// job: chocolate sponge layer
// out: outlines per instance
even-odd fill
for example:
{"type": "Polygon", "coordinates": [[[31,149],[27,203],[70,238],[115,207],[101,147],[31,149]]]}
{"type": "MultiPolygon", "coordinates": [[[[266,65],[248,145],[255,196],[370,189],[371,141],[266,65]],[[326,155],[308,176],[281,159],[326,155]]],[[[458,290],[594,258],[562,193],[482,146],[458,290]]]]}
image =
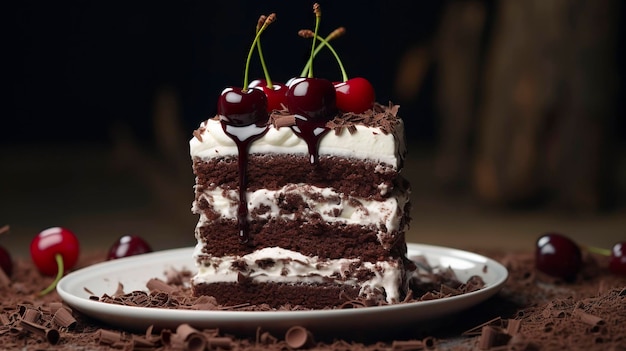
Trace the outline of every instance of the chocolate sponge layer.
{"type": "MultiPolygon", "coordinates": [[[[373,162],[329,156],[322,156],[316,165],[311,164],[308,157],[304,155],[259,155],[251,154],[249,158],[247,169],[247,190],[252,191],[259,189],[275,190],[287,184],[305,183],[322,188],[329,187],[333,188],[337,191],[348,195],[379,200],[387,197],[396,184],[398,172],[391,167],[385,167],[373,162]]],[[[239,170],[237,157],[225,157],[207,160],[193,159],[193,170],[197,178],[196,194],[201,194],[206,188],[210,189],[219,186],[224,189],[239,189],[239,170]]]]}
{"type": "Polygon", "coordinates": [[[344,258],[360,258],[364,261],[374,262],[384,260],[393,257],[403,257],[406,252],[406,245],[403,231],[390,233],[387,249],[379,242],[375,231],[370,227],[354,225],[342,225],[327,223],[321,221],[317,223],[307,223],[300,221],[287,221],[278,219],[264,222],[254,221],[250,222],[251,235],[250,240],[245,244],[240,241],[237,229],[237,223],[233,220],[220,220],[204,226],[197,228],[199,236],[205,244],[204,253],[214,256],[227,256],[236,255],[241,256],[262,248],[278,246],[284,249],[295,251],[307,256],[317,256],[321,258],[335,259],[344,258]]]}

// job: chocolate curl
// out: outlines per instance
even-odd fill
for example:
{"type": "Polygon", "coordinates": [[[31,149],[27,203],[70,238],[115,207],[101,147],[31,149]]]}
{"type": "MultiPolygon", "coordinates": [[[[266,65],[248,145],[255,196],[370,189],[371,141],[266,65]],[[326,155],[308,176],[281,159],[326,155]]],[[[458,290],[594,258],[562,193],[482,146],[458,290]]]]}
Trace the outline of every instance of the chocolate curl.
{"type": "Polygon", "coordinates": [[[39,319],[41,315],[41,312],[35,309],[29,308],[24,311],[24,312],[22,316],[22,320],[29,322],[36,323],[39,319]]]}
{"type": "Polygon", "coordinates": [[[230,349],[232,348],[233,340],[229,337],[212,337],[207,339],[208,343],[209,349],[213,350],[216,349],[230,349]]]}
{"type": "Polygon", "coordinates": [[[521,328],[521,320],[513,319],[508,319],[507,325],[506,328],[506,333],[512,336],[518,335],[521,328]]]}
{"type": "Polygon", "coordinates": [[[185,350],[196,351],[200,351],[205,349],[207,345],[207,341],[204,335],[196,329],[192,327],[188,324],[182,324],[177,327],[176,334],[180,339],[184,341],[185,350]]]}
{"type": "Polygon", "coordinates": [[[171,293],[175,291],[177,289],[176,288],[169,285],[161,280],[155,278],[151,278],[146,284],[146,286],[150,291],[157,290],[162,291],[167,293],[171,293]]]}
{"type": "Polygon", "coordinates": [[[125,295],[124,288],[123,284],[120,282],[118,282],[118,285],[116,290],[114,294],[113,293],[113,297],[121,296],[125,295]]]}
{"type": "Polygon", "coordinates": [[[483,350],[487,350],[495,346],[501,346],[507,344],[511,337],[507,334],[503,332],[500,328],[489,326],[484,326],[479,340],[479,349],[483,350]]]}
{"type": "Polygon", "coordinates": [[[122,336],[121,333],[108,330],[104,329],[100,329],[97,331],[98,335],[98,340],[99,344],[106,345],[113,345],[120,342],[122,340],[122,336]]]}
{"type": "Polygon", "coordinates": [[[577,316],[581,321],[588,325],[592,327],[596,327],[604,325],[606,322],[600,317],[593,315],[577,309],[573,311],[573,314],[577,316]]]}
{"type": "Polygon", "coordinates": [[[133,350],[151,350],[155,348],[156,344],[142,336],[133,336],[132,341],[133,350]]]}
{"type": "Polygon", "coordinates": [[[473,336],[480,335],[484,326],[501,326],[501,317],[496,317],[492,319],[479,325],[468,330],[462,333],[463,336],[473,336]]]}
{"type": "Polygon", "coordinates": [[[426,350],[436,350],[437,348],[437,343],[435,338],[431,336],[424,338],[422,341],[426,350]]]}
{"type": "Polygon", "coordinates": [[[314,345],[314,341],[312,333],[305,328],[300,326],[294,326],[288,329],[285,335],[285,341],[289,347],[294,349],[307,348],[314,345]]]}
{"type": "Polygon", "coordinates": [[[1,313],[0,316],[0,326],[6,326],[10,324],[11,323],[9,319],[6,315],[5,313],[1,313]]]}
{"type": "Polygon", "coordinates": [[[392,350],[395,351],[403,351],[418,350],[422,350],[424,349],[424,345],[422,341],[417,340],[399,341],[397,340],[392,342],[392,350]]]}
{"type": "Polygon", "coordinates": [[[20,325],[23,329],[28,331],[34,334],[45,337],[45,338],[49,343],[54,345],[58,343],[60,339],[60,335],[59,331],[53,328],[47,328],[37,323],[31,322],[25,320],[21,320],[20,325]]]}
{"type": "Polygon", "coordinates": [[[77,321],[76,320],[68,310],[64,308],[59,308],[53,316],[52,321],[57,325],[61,327],[68,328],[72,328],[76,325],[77,321]]]}

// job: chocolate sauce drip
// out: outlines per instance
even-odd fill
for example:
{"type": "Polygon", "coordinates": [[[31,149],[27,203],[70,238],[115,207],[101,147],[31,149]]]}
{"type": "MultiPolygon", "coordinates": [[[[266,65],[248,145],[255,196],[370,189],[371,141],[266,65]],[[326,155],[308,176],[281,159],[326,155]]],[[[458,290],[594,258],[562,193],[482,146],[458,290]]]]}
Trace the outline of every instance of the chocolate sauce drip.
{"type": "Polygon", "coordinates": [[[291,127],[295,134],[304,140],[307,145],[311,164],[316,165],[319,158],[318,144],[321,139],[330,129],[326,127],[326,121],[309,121],[296,117],[296,125],[291,127]]]}
{"type": "Polygon", "coordinates": [[[251,143],[264,135],[270,127],[266,126],[259,127],[254,124],[242,127],[229,125],[223,121],[221,121],[222,128],[227,136],[229,136],[236,144],[238,152],[238,167],[239,189],[239,201],[237,215],[238,226],[239,232],[239,236],[241,243],[248,243],[250,238],[249,229],[247,200],[246,196],[247,182],[248,151],[251,143]]]}

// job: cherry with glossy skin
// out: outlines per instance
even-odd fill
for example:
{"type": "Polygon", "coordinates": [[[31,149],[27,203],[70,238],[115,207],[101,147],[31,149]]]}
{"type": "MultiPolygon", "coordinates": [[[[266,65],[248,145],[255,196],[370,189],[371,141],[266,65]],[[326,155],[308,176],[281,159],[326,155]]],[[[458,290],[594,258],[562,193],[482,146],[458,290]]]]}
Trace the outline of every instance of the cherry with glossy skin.
{"type": "Polygon", "coordinates": [[[364,78],[356,77],[343,82],[333,83],[336,91],[336,104],[338,109],[345,112],[362,113],[369,109],[371,109],[375,101],[375,92],[373,87],[369,81],[364,78]]]}
{"type": "Polygon", "coordinates": [[[4,247],[0,246],[0,269],[2,269],[6,275],[6,276],[10,277],[12,275],[13,267],[12,259],[9,253],[4,247]]]}
{"type": "Polygon", "coordinates": [[[332,119],[337,113],[335,88],[329,80],[317,78],[300,78],[293,80],[286,95],[287,106],[290,113],[301,116],[308,121],[326,121],[332,119]]]}
{"type": "Polygon", "coordinates": [[[286,98],[286,94],[288,90],[288,86],[286,84],[276,83],[272,83],[271,89],[265,79],[258,79],[251,82],[248,86],[248,88],[253,88],[258,89],[263,91],[266,96],[267,100],[267,112],[271,112],[274,110],[283,110],[283,105],[287,106],[286,98]]]}
{"type": "Polygon", "coordinates": [[[611,252],[609,264],[609,269],[612,273],[626,276],[626,242],[618,242],[612,247],[611,252]]]}
{"type": "Polygon", "coordinates": [[[258,126],[265,125],[269,118],[267,111],[267,98],[265,94],[262,90],[248,88],[248,78],[250,61],[252,54],[261,34],[276,18],[275,14],[271,14],[266,19],[261,27],[257,31],[256,35],[247,56],[244,74],[243,88],[237,87],[230,87],[223,90],[218,99],[217,113],[223,125],[239,127],[243,127],[255,124],[258,126]]]}
{"type": "Polygon", "coordinates": [[[107,255],[107,260],[111,260],[126,257],[147,253],[149,253],[153,251],[151,247],[145,240],[138,236],[134,235],[125,235],[121,237],[111,246],[107,255]]]}
{"type": "Polygon", "coordinates": [[[247,126],[252,124],[261,125],[265,125],[269,118],[267,111],[267,98],[264,92],[258,89],[244,89],[237,87],[230,87],[223,90],[218,99],[218,103],[217,112],[221,121],[229,125],[238,126],[247,126]]]}
{"type": "Polygon", "coordinates": [[[75,235],[68,229],[60,227],[53,227],[42,231],[31,241],[30,248],[31,257],[35,265],[42,274],[53,276],[57,274],[58,270],[54,257],[58,254],[62,256],[65,268],[70,269],[76,264],[79,254],[79,242],[75,235]]]}
{"type": "Polygon", "coordinates": [[[576,243],[569,238],[561,234],[555,233],[547,233],[538,238],[536,243],[535,258],[535,264],[537,269],[549,275],[569,281],[574,281],[582,266],[582,256],[580,248],[576,243]]]}

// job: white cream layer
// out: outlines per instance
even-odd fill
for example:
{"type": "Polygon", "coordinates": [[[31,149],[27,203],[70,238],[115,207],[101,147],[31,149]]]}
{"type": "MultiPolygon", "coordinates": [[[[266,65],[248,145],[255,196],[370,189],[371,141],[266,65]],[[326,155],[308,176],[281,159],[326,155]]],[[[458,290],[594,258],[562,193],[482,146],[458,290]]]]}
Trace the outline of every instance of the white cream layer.
{"type": "MultiPolygon", "coordinates": [[[[248,207],[249,219],[252,219],[251,214],[264,219],[279,218],[286,220],[294,220],[295,214],[282,212],[278,205],[278,199],[295,195],[300,196],[307,205],[301,216],[309,217],[313,214],[319,214],[323,220],[329,223],[339,223],[378,227],[378,238],[381,243],[385,242],[385,238],[392,232],[404,229],[400,227],[402,222],[404,207],[409,200],[407,192],[394,194],[383,201],[370,200],[356,197],[345,197],[330,188],[321,188],[305,184],[291,184],[277,190],[262,189],[246,193],[248,207]],[[260,208],[264,211],[259,213],[260,208]]],[[[212,190],[207,190],[198,197],[206,199],[214,211],[218,212],[222,218],[236,220],[238,211],[239,195],[237,190],[226,190],[219,187],[212,190]]],[[[194,202],[192,211],[200,214],[199,226],[206,225],[208,221],[206,217],[194,202]]]]}
{"type": "MultiPolygon", "coordinates": [[[[351,134],[345,129],[337,136],[333,130],[325,134],[320,141],[318,151],[320,156],[328,155],[367,160],[383,163],[391,166],[396,169],[401,165],[406,149],[403,136],[404,130],[401,120],[393,133],[385,134],[378,128],[356,125],[356,133],[351,134]]],[[[209,119],[200,124],[202,142],[195,136],[190,141],[190,153],[192,157],[211,158],[229,156],[236,156],[238,152],[235,142],[223,131],[220,121],[215,119],[209,119]]],[[[249,150],[249,154],[309,154],[306,142],[295,134],[290,127],[275,128],[271,126],[265,135],[252,143],[249,150]]]]}
{"type": "Polygon", "coordinates": [[[203,258],[203,264],[198,265],[198,272],[192,279],[192,284],[231,283],[237,282],[241,275],[258,283],[323,283],[331,281],[338,284],[345,284],[353,286],[360,286],[360,295],[369,298],[376,298],[383,290],[386,295],[386,302],[391,303],[398,302],[404,279],[400,272],[397,261],[363,262],[358,259],[340,259],[330,260],[305,256],[297,252],[276,247],[264,248],[243,256],[207,257],[202,254],[203,243],[198,243],[194,251],[194,259],[203,258]],[[373,273],[371,280],[359,281],[356,277],[356,273],[350,274],[350,266],[356,264],[360,273],[364,270],[373,273]],[[234,266],[242,267],[241,263],[233,266],[233,262],[245,262],[245,272],[232,267],[234,266]],[[269,259],[273,264],[266,264],[269,259]]]}

